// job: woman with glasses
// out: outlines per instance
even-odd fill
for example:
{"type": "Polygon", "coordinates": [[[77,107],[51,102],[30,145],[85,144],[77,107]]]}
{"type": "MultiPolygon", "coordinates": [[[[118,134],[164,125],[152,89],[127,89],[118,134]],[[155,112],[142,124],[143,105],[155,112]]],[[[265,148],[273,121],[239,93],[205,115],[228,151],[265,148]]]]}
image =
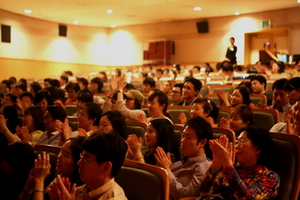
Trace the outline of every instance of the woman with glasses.
{"type": "MultiPolygon", "coordinates": [[[[219,113],[219,111],[216,105],[211,101],[207,98],[197,98],[194,102],[194,103],[190,112],[192,118],[199,117],[205,118],[212,126],[212,127],[216,127],[217,126],[215,123],[219,113]]],[[[187,121],[188,120],[185,114],[184,113],[180,113],[178,118],[178,122],[181,124],[185,124],[187,121]]]]}
{"type": "Polygon", "coordinates": [[[210,147],[213,153],[213,158],[212,163],[205,176],[200,189],[200,200],[207,199],[236,199],[240,200],[245,199],[268,199],[277,197],[279,187],[280,179],[276,173],[266,168],[275,160],[272,153],[273,151],[273,139],[268,131],[249,126],[245,129],[238,138],[235,146],[231,143],[228,144],[228,140],[225,136],[221,136],[220,139],[210,140],[210,147]],[[231,160],[234,155],[236,156],[237,162],[236,164],[231,160]]]}

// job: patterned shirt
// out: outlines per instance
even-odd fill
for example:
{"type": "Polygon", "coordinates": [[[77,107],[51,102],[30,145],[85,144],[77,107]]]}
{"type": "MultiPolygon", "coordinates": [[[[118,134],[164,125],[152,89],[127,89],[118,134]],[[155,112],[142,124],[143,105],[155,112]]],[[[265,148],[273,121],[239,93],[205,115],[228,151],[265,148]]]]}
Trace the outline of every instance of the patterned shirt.
{"type": "Polygon", "coordinates": [[[256,200],[273,198],[277,196],[280,182],[279,176],[274,172],[267,169],[266,167],[259,165],[249,168],[242,167],[237,165],[236,167],[232,165],[219,171],[216,171],[211,168],[207,171],[200,189],[201,193],[200,199],[204,199],[209,196],[215,194],[222,196],[224,199],[229,200],[233,199],[240,200],[256,200]]]}

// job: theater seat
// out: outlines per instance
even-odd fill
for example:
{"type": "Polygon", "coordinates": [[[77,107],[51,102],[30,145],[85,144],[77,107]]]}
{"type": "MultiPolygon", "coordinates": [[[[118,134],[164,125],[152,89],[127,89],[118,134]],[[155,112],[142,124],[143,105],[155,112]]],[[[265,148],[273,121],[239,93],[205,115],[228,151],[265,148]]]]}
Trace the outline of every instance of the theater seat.
{"type": "Polygon", "coordinates": [[[279,114],[277,110],[273,109],[253,109],[253,119],[254,125],[258,127],[266,130],[270,130],[275,124],[279,122],[279,114]]]}
{"type": "Polygon", "coordinates": [[[173,125],[175,137],[175,145],[178,150],[179,153],[180,151],[179,155],[175,155],[175,157],[176,161],[180,160],[182,156],[181,153],[181,144],[182,134],[184,129],[184,125],[179,124],[175,124],[173,125]]]}
{"type": "Polygon", "coordinates": [[[77,112],[76,105],[77,104],[69,103],[71,104],[66,104],[65,107],[66,112],[68,116],[72,116],[77,112]]]}
{"type": "Polygon", "coordinates": [[[42,154],[43,151],[50,155],[50,164],[51,165],[50,174],[55,174],[56,172],[57,157],[60,151],[61,151],[61,147],[57,146],[47,145],[40,145],[38,144],[34,146],[34,151],[37,158],[38,154],[42,154]]]}
{"type": "Polygon", "coordinates": [[[178,117],[180,113],[184,113],[186,115],[187,119],[190,119],[191,117],[190,113],[192,106],[169,106],[167,112],[171,117],[174,124],[178,124],[178,117]]]}
{"type": "Polygon", "coordinates": [[[128,200],[169,200],[169,176],[167,170],[163,169],[163,168],[152,165],[141,163],[126,159],[120,171],[115,178],[116,182],[122,187],[128,200]]]}
{"type": "Polygon", "coordinates": [[[277,159],[275,164],[271,170],[275,171],[280,177],[280,184],[279,191],[278,195],[276,199],[279,200],[297,200],[299,194],[300,184],[300,137],[296,135],[292,135],[279,133],[272,133],[273,140],[275,144],[275,154],[277,159]]]}
{"type": "Polygon", "coordinates": [[[146,130],[147,127],[146,124],[138,122],[126,122],[126,131],[127,135],[134,134],[138,135],[136,136],[138,137],[142,137],[144,140],[144,137],[146,130]]]}

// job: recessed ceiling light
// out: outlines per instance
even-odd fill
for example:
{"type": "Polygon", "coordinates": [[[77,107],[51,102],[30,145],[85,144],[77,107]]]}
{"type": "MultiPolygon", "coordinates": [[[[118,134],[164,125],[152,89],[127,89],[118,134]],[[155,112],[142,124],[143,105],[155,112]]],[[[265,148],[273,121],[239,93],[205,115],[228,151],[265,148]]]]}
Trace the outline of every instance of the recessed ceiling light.
{"type": "Polygon", "coordinates": [[[236,15],[240,15],[240,13],[238,12],[233,13],[236,15]]]}
{"type": "Polygon", "coordinates": [[[110,25],[111,29],[112,28],[118,27],[115,25],[110,25]]]}
{"type": "Polygon", "coordinates": [[[203,9],[200,7],[194,7],[195,12],[196,11],[199,11],[203,9]]]}
{"type": "Polygon", "coordinates": [[[110,14],[111,13],[113,13],[113,10],[109,9],[110,10],[105,11],[110,14]]]}
{"type": "Polygon", "coordinates": [[[24,10],[24,13],[31,14],[33,12],[30,10],[24,10]]]}
{"type": "Polygon", "coordinates": [[[73,24],[78,24],[79,23],[76,19],[75,21],[74,19],[73,24]]]}

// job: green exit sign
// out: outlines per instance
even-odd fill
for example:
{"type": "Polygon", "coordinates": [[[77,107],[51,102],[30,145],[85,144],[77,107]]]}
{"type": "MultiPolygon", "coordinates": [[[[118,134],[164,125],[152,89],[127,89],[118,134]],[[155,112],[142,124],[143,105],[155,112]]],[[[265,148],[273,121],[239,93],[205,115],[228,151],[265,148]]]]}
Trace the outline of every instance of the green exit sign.
{"type": "Polygon", "coordinates": [[[262,23],[262,28],[271,28],[271,21],[269,20],[263,20],[262,23]]]}

